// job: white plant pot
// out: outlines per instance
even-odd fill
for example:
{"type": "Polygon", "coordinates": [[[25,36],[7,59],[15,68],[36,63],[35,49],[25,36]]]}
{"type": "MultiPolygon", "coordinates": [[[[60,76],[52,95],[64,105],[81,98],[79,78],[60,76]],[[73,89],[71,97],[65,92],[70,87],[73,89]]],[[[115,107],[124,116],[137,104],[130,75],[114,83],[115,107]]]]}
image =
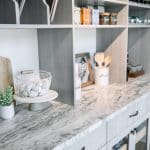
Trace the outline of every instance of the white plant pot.
{"type": "Polygon", "coordinates": [[[97,86],[104,87],[109,85],[109,68],[102,67],[104,68],[95,67],[95,83],[97,86]]]}
{"type": "Polygon", "coordinates": [[[14,105],[12,104],[9,106],[0,106],[0,117],[3,119],[10,119],[14,117],[15,113],[14,109],[14,105]]]}

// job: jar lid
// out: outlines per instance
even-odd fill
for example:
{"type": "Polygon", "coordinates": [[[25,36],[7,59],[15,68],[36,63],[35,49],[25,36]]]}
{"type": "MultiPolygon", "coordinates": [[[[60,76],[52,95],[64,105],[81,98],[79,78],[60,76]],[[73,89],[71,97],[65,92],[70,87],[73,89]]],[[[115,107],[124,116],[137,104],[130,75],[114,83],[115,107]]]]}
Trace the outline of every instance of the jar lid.
{"type": "Polygon", "coordinates": [[[111,14],[108,12],[103,12],[105,13],[100,13],[100,15],[105,16],[109,16],[111,14]]]}

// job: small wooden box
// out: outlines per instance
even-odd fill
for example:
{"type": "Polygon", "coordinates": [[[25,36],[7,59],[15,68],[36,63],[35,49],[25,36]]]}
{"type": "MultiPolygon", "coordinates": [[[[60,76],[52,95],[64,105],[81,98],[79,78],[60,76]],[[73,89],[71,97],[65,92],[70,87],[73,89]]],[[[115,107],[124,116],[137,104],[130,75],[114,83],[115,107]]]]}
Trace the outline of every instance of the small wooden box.
{"type": "Polygon", "coordinates": [[[132,78],[136,78],[140,76],[144,75],[144,71],[142,70],[134,73],[128,73],[128,77],[132,78]]]}
{"type": "Polygon", "coordinates": [[[87,8],[81,8],[81,24],[90,25],[91,23],[91,9],[87,8]]]}

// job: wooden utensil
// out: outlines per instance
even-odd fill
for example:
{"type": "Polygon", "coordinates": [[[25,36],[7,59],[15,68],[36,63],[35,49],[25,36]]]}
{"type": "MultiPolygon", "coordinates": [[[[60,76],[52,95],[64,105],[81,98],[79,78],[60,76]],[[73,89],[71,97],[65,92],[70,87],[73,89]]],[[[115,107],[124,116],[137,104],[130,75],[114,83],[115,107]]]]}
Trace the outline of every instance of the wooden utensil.
{"type": "Polygon", "coordinates": [[[13,86],[13,80],[12,71],[11,62],[8,58],[0,57],[0,90],[4,90],[6,87],[10,85],[11,86],[13,86]]]}
{"type": "Polygon", "coordinates": [[[107,56],[105,59],[105,64],[104,62],[105,66],[105,67],[109,67],[110,64],[112,60],[111,56],[107,56]]]}
{"type": "Polygon", "coordinates": [[[99,66],[100,67],[102,67],[104,63],[104,53],[96,53],[95,58],[95,60],[99,66]]]}

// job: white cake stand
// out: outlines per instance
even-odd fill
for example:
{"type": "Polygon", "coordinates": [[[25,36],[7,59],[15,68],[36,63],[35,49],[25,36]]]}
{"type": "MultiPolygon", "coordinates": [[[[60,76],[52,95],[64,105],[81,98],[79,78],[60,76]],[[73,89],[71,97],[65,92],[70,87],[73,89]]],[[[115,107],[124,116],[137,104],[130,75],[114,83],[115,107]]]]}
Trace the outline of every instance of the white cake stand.
{"type": "Polygon", "coordinates": [[[37,111],[45,109],[48,105],[47,106],[48,102],[52,101],[58,97],[58,93],[56,91],[50,90],[46,95],[33,98],[29,97],[31,98],[27,97],[21,97],[17,95],[14,95],[14,99],[18,102],[23,103],[28,103],[29,105],[29,110],[33,111],[37,111]]]}

